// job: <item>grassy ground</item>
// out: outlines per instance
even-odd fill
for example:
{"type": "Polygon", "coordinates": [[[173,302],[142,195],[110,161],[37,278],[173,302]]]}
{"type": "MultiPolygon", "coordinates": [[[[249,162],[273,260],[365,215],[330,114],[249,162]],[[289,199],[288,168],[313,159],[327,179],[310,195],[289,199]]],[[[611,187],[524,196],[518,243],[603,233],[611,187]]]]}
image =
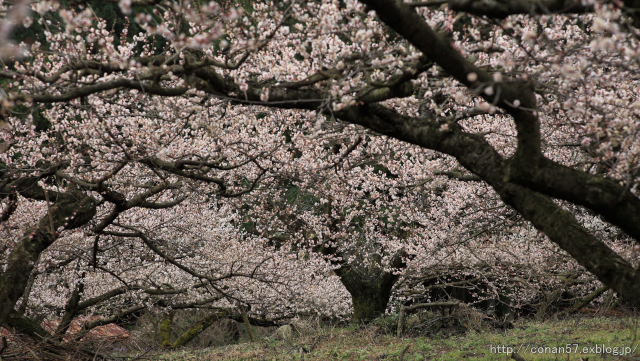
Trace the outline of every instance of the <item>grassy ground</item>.
{"type": "Polygon", "coordinates": [[[253,343],[248,342],[221,347],[195,350],[188,349],[157,355],[159,359],[167,361],[246,360],[462,360],[510,360],[511,352],[516,351],[525,360],[640,360],[639,319],[631,317],[619,318],[578,318],[556,321],[521,321],[516,323],[514,328],[506,330],[496,330],[485,327],[461,332],[461,326],[452,326],[436,331],[432,329],[421,333],[399,338],[395,337],[390,322],[379,322],[375,325],[363,327],[342,327],[314,326],[308,322],[298,326],[290,340],[282,340],[274,335],[263,337],[253,343]]]}

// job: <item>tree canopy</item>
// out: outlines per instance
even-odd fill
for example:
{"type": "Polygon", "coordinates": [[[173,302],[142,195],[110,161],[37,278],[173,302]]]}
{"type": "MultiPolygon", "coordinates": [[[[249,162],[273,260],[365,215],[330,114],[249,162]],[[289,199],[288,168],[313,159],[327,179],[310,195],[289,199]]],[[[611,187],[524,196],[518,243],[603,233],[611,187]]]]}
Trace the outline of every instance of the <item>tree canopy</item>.
{"type": "MultiPolygon", "coordinates": [[[[543,268],[561,250],[576,262],[569,264],[557,258],[554,267],[582,267],[634,306],[640,306],[640,276],[636,268],[640,235],[640,134],[638,84],[640,48],[636,1],[392,1],[386,0],[218,2],[126,0],[111,8],[106,2],[3,2],[2,45],[1,172],[5,253],[0,281],[0,325],[24,316],[31,297],[45,303],[37,289],[48,282],[40,275],[74,264],[74,278],[64,298],[54,302],[69,315],[122,294],[121,305],[133,301],[172,307],[251,305],[270,317],[285,316],[287,307],[308,311],[330,306],[339,315],[349,306],[344,291],[335,291],[333,302],[312,296],[342,283],[350,294],[356,319],[368,320],[386,309],[392,289],[401,276],[418,275],[426,268],[458,262],[479,267],[520,262],[543,268]],[[44,29],[31,44],[8,44],[12,30],[21,26],[44,29]],[[314,279],[303,306],[289,306],[314,279]]],[[[120,313],[137,311],[123,306],[120,313]]]]}

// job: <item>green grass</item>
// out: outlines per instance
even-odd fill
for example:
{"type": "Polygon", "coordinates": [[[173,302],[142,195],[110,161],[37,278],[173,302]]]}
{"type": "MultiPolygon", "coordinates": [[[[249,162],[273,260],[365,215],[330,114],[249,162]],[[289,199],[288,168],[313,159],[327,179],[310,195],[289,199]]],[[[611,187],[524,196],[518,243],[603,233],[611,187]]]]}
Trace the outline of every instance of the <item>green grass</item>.
{"type": "Polygon", "coordinates": [[[640,346],[635,353],[622,356],[613,354],[613,349],[608,353],[596,353],[596,347],[629,347],[633,350],[639,343],[638,319],[628,318],[587,318],[558,321],[521,321],[515,324],[515,328],[508,330],[481,329],[450,335],[437,333],[427,336],[396,337],[387,333],[380,326],[354,327],[304,327],[288,342],[267,336],[254,343],[243,343],[221,347],[196,350],[184,350],[159,354],[158,358],[165,361],[252,360],[399,360],[401,352],[407,347],[403,360],[511,360],[506,347],[511,347],[526,360],[619,360],[640,360],[640,346]],[[560,347],[571,344],[571,353],[551,353],[554,347],[560,347]],[[531,354],[531,347],[547,347],[547,353],[531,354]],[[491,345],[501,348],[491,352],[491,345]],[[308,350],[312,348],[311,352],[300,353],[303,348],[308,350]],[[576,343],[579,353],[575,355],[576,343]]]}

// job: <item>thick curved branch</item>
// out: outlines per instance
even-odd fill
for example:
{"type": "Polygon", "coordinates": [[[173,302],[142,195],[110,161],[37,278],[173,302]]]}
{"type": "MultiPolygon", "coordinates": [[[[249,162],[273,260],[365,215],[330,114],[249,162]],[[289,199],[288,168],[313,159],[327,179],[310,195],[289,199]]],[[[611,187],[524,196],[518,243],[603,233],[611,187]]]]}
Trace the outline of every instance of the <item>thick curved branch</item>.
{"type": "Polygon", "coordinates": [[[482,180],[483,179],[476,175],[465,175],[461,172],[457,170],[452,170],[454,171],[434,171],[434,175],[443,175],[456,180],[466,182],[481,182],[482,180]]]}
{"type": "Polygon", "coordinates": [[[11,100],[19,100],[28,102],[45,103],[64,102],[88,96],[92,94],[98,93],[113,89],[123,88],[139,90],[148,94],[172,97],[182,95],[186,93],[188,89],[187,87],[168,88],[163,88],[156,83],[146,84],[141,82],[128,79],[121,78],[114,80],[85,86],[68,91],[61,94],[35,94],[31,95],[25,94],[14,94],[11,100]]]}
{"type": "MultiPolygon", "coordinates": [[[[132,0],[130,6],[133,7],[139,7],[152,6],[160,3],[164,0],[132,0]]],[[[87,3],[88,0],[73,0],[73,3],[77,5],[87,3]]],[[[121,0],[101,0],[104,2],[108,2],[117,3],[121,0]]]]}
{"type": "MultiPolygon", "coordinates": [[[[150,205],[146,208],[153,208],[152,203],[147,201],[147,198],[160,193],[168,189],[176,188],[180,184],[174,184],[162,183],[148,189],[148,190],[133,197],[125,203],[125,208],[128,209],[136,207],[141,207],[145,204],[150,205]]],[[[182,201],[180,196],[177,200],[179,200],[178,204],[182,201]]]]}
{"type": "MultiPolygon", "coordinates": [[[[220,178],[207,176],[205,174],[192,171],[187,171],[183,169],[186,162],[181,162],[173,163],[164,161],[156,157],[151,157],[139,161],[151,168],[158,169],[183,177],[192,179],[208,183],[212,183],[217,184],[221,191],[218,195],[229,198],[236,197],[247,193],[253,190],[258,184],[267,170],[262,170],[261,174],[252,181],[251,185],[244,189],[237,192],[229,192],[226,182],[220,178]]],[[[257,164],[256,159],[251,159],[250,161],[257,164]]]]}
{"type": "Polygon", "coordinates": [[[111,73],[124,70],[121,67],[110,64],[103,63],[95,61],[82,60],[75,63],[66,65],[62,67],[55,73],[49,77],[45,76],[40,72],[36,72],[35,77],[44,83],[51,84],[59,80],[63,74],[71,71],[86,70],[95,70],[100,71],[106,73],[111,73]]]}
{"type": "Polygon", "coordinates": [[[183,202],[186,198],[185,196],[181,196],[171,201],[163,202],[154,202],[144,201],[138,206],[142,208],[155,209],[163,209],[172,207],[179,204],[183,202]]]}
{"type": "Polygon", "coordinates": [[[184,169],[185,166],[204,167],[211,168],[219,170],[231,170],[236,169],[255,161],[259,158],[265,154],[265,152],[262,152],[257,155],[250,158],[240,163],[226,166],[220,165],[220,162],[224,160],[224,157],[216,161],[212,162],[201,161],[185,160],[180,160],[175,163],[175,166],[180,169],[184,169]]]}
{"type": "Polygon", "coordinates": [[[208,183],[212,183],[217,184],[223,191],[226,191],[226,186],[224,180],[220,178],[215,177],[211,177],[201,174],[195,172],[191,172],[183,170],[180,166],[170,162],[167,162],[156,157],[149,157],[140,161],[140,163],[144,164],[151,168],[158,169],[183,177],[192,179],[208,183]]]}
{"type": "Polygon", "coordinates": [[[130,290],[135,290],[135,287],[129,287],[123,286],[111,290],[97,296],[78,303],[76,307],[78,312],[102,302],[109,299],[125,293],[130,290]]]}
{"type": "MultiPolygon", "coordinates": [[[[194,338],[213,324],[213,323],[222,319],[230,319],[239,322],[244,322],[243,317],[237,314],[233,314],[228,311],[223,309],[208,315],[194,323],[172,343],[167,340],[166,347],[173,349],[181,348],[191,341],[194,338]]],[[[259,319],[248,317],[248,321],[251,325],[263,327],[271,327],[281,325],[275,320],[259,319]]]]}
{"type": "Polygon", "coordinates": [[[547,159],[543,158],[537,168],[531,168],[512,162],[507,176],[510,181],[555,198],[563,199],[586,207],[603,216],[605,220],[619,227],[636,241],[640,242],[640,199],[634,196],[627,187],[620,185],[617,181],[570,168],[547,159]]]}
{"type": "Polygon", "coordinates": [[[447,3],[450,10],[466,12],[474,15],[485,16],[502,19],[515,14],[529,14],[533,15],[546,14],[550,14],[585,13],[593,11],[593,5],[583,5],[583,1],[567,0],[512,0],[500,1],[492,0],[488,1],[482,0],[449,0],[447,3]]]}
{"type": "MultiPolygon", "coordinates": [[[[594,6],[583,1],[569,0],[461,0],[447,0],[449,10],[464,12],[479,16],[486,16],[494,18],[503,19],[511,15],[522,14],[536,15],[549,14],[573,14],[590,13],[594,11],[594,6]]],[[[640,21],[637,17],[640,7],[640,0],[626,0],[621,2],[615,1],[605,1],[605,3],[612,3],[616,6],[623,6],[623,11],[630,15],[636,27],[640,26],[640,21]]]]}
{"type": "MultiPolygon", "coordinates": [[[[275,86],[265,86],[249,82],[247,92],[242,92],[232,79],[227,79],[220,75],[213,68],[204,68],[194,71],[200,80],[195,82],[197,88],[209,94],[234,98],[237,102],[250,104],[257,103],[267,106],[276,106],[280,108],[286,108],[316,110],[324,107],[326,102],[330,97],[327,93],[317,89],[310,88],[298,89],[303,86],[299,84],[285,87],[275,86]],[[269,95],[268,101],[263,101],[261,95],[267,91],[269,95]],[[232,93],[240,94],[237,96],[231,96],[232,93]]],[[[413,92],[414,88],[409,80],[417,75],[417,73],[406,77],[401,81],[386,87],[369,87],[358,92],[355,96],[358,102],[371,103],[378,102],[393,98],[410,96],[413,92]]]]}
{"type": "Polygon", "coordinates": [[[418,2],[408,3],[409,6],[416,7],[438,7],[444,4],[447,4],[447,0],[430,0],[426,1],[422,1],[418,2]]]}
{"type": "Polygon", "coordinates": [[[313,75],[303,80],[295,82],[285,82],[275,86],[275,88],[279,88],[279,87],[291,89],[297,89],[313,85],[325,80],[333,78],[339,78],[343,76],[339,70],[327,70],[325,71],[320,71],[313,75]]]}
{"type": "MultiPolygon", "coordinates": [[[[174,310],[180,309],[203,308],[209,308],[207,307],[202,307],[202,306],[213,303],[213,302],[221,300],[224,297],[220,295],[216,295],[205,299],[186,302],[179,302],[175,303],[169,302],[163,299],[158,300],[156,304],[161,307],[169,307],[174,310]]],[[[210,306],[214,309],[216,307],[210,306]]]]}

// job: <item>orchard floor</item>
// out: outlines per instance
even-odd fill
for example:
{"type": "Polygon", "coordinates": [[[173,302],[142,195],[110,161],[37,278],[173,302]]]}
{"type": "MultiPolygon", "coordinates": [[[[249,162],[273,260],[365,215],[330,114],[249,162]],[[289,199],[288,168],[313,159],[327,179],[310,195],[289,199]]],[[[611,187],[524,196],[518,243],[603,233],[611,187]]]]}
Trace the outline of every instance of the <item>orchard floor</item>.
{"type": "Polygon", "coordinates": [[[221,347],[201,349],[188,349],[157,355],[159,359],[167,361],[246,360],[440,360],[511,360],[511,352],[516,351],[525,360],[640,360],[640,318],[627,316],[615,318],[588,318],[584,317],[542,322],[532,321],[517,321],[514,328],[506,330],[485,328],[463,332],[433,331],[430,336],[416,335],[399,338],[392,335],[388,327],[378,325],[362,327],[299,327],[300,332],[294,332],[290,341],[279,340],[274,336],[263,337],[256,341],[221,347]]]}

